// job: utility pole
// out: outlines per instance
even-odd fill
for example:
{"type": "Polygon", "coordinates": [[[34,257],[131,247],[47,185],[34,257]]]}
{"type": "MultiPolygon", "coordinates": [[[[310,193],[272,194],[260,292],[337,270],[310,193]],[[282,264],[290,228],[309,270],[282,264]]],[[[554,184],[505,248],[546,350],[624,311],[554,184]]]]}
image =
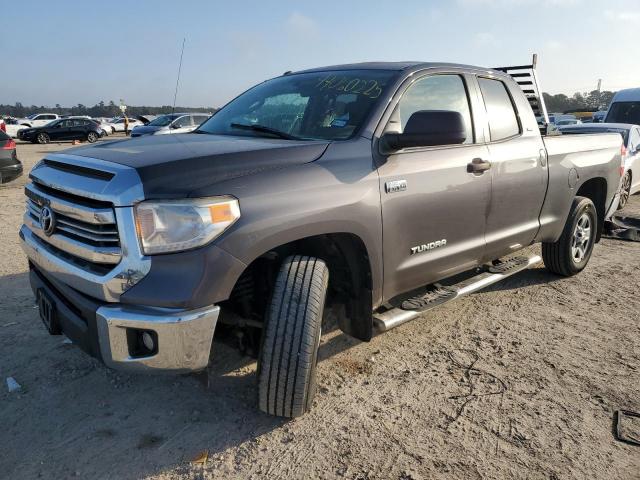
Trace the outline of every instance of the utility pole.
{"type": "Polygon", "coordinates": [[[597,101],[598,103],[597,107],[599,111],[602,107],[601,93],[602,79],[598,79],[597,88],[597,101]]]}

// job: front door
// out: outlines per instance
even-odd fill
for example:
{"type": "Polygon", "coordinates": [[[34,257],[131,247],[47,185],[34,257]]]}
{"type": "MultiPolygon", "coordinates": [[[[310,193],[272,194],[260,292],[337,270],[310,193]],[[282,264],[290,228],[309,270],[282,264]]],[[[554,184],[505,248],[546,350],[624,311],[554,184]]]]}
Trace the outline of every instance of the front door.
{"type": "Polygon", "coordinates": [[[491,171],[471,173],[467,170],[475,159],[487,159],[487,147],[474,134],[468,87],[464,77],[456,74],[438,74],[421,77],[408,87],[400,99],[384,131],[401,132],[412,113],[423,110],[446,110],[459,112],[465,120],[467,135],[464,144],[405,149],[386,157],[379,169],[383,230],[384,274],[384,299],[388,300],[396,295],[474,267],[480,263],[485,251],[485,224],[491,193],[491,171]]]}

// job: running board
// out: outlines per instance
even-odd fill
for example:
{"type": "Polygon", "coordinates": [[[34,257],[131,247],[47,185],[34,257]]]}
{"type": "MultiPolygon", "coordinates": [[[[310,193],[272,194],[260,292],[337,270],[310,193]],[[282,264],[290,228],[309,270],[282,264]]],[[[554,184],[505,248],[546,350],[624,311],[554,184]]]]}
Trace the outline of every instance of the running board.
{"type": "Polygon", "coordinates": [[[488,267],[487,271],[481,273],[476,276],[447,288],[447,294],[434,295],[434,291],[427,292],[423,297],[419,297],[403,302],[403,308],[394,308],[381,313],[374,314],[373,319],[375,329],[379,332],[385,332],[418,317],[428,310],[461,297],[478,291],[488,286],[498,282],[510,276],[527,269],[538,263],[543,259],[538,255],[533,255],[512,258],[500,264],[488,267]],[[412,309],[405,309],[410,305],[416,305],[420,308],[412,309]]]}

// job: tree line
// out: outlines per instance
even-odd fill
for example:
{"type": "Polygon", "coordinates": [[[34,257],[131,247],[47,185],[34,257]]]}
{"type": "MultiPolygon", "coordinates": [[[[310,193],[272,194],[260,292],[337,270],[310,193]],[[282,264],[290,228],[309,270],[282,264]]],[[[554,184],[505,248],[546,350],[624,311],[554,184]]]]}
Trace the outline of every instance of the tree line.
{"type": "Polygon", "coordinates": [[[615,93],[611,91],[600,91],[594,90],[590,92],[577,92],[570,96],[563,94],[552,95],[545,92],[543,94],[546,107],[549,113],[561,113],[571,111],[598,111],[607,109],[615,93]]]}
{"type": "MultiPolygon", "coordinates": [[[[121,112],[118,105],[111,101],[107,103],[101,101],[93,106],[86,106],[80,103],[71,107],[62,107],[59,103],[53,107],[32,105],[28,106],[18,102],[13,105],[0,104],[0,115],[21,118],[33,113],[47,112],[62,115],[87,115],[93,117],[112,117],[119,116],[121,112]]],[[[609,91],[601,91],[594,90],[590,92],[577,92],[570,96],[563,94],[550,94],[544,91],[543,95],[548,112],[589,111],[606,110],[616,92],[609,91]]],[[[172,112],[173,107],[169,105],[162,106],[128,106],[126,111],[129,116],[146,115],[155,115],[172,112]]],[[[213,107],[187,107],[177,106],[174,111],[188,111],[212,113],[217,109],[213,107]]]]}
{"type": "MultiPolygon", "coordinates": [[[[93,106],[86,106],[80,103],[75,106],[69,107],[64,107],[57,103],[54,107],[45,106],[25,105],[18,101],[14,105],[0,104],[0,116],[8,116],[18,118],[22,118],[33,113],[55,113],[61,115],[85,115],[93,117],[115,117],[121,115],[121,111],[119,107],[115,102],[111,101],[107,103],[101,101],[93,106]]],[[[174,108],[169,105],[161,106],[127,106],[126,114],[134,117],[138,115],[156,115],[166,113],[170,113],[174,108]]],[[[176,106],[174,111],[179,112],[185,111],[194,112],[212,113],[217,110],[212,107],[190,107],[176,106]]]]}

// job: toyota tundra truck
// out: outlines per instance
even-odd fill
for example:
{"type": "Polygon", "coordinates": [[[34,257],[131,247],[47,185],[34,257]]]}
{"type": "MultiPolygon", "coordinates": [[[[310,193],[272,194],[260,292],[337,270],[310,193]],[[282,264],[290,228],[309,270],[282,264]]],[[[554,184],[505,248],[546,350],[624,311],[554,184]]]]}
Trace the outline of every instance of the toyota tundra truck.
{"type": "Polygon", "coordinates": [[[536,113],[547,119],[533,65],[494,69],[443,63],[363,63],[289,72],[259,84],[238,96],[191,133],[104,142],[47,155],[33,168],[26,188],[26,211],[20,233],[40,316],[50,334],[65,334],[79,347],[112,368],[135,372],[192,372],[207,369],[215,331],[224,324],[243,332],[244,344],[256,348],[258,408],[272,415],[295,418],[310,409],[316,388],[316,362],[325,305],[337,306],[341,331],[363,341],[417,317],[429,309],[481,289],[542,261],[551,273],[569,277],[585,269],[606,220],[616,208],[620,183],[622,138],[617,134],[563,136],[538,125],[536,113]],[[541,257],[529,252],[535,243],[541,243],[541,257]]]}

